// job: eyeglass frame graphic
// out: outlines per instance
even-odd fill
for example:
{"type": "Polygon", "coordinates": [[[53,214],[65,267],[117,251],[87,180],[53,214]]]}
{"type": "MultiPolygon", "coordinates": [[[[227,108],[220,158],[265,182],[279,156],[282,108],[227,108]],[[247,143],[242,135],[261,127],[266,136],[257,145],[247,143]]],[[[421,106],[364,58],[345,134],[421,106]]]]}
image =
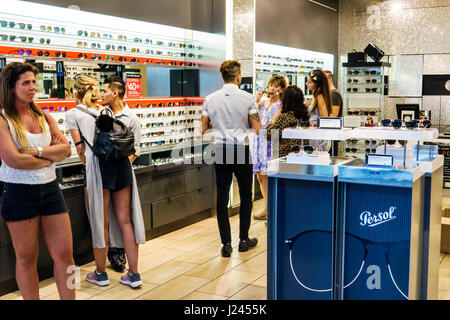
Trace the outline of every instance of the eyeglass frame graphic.
{"type": "MultiPolygon", "coordinates": [[[[344,283],[343,289],[345,289],[352,285],[359,277],[364,267],[368,254],[369,250],[367,248],[368,245],[383,246],[386,250],[384,256],[392,282],[396,288],[405,299],[408,300],[408,296],[406,296],[398,286],[392,274],[392,271],[390,266],[389,251],[393,246],[399,244],[408,242],[408,240],[399,241],[395,242],[379,242],[373,241],[366,239],[361,238],[352,234],[345,232],[345,236],[352,237],[362,243],[364,250],[364,257],[359,270],[357,274],[353,280],[346,285],[344,283]],[[390,248],[386,248],[387,245],[390,248]]],[[[291,238],[285,240],[285,244],[289,245],[289,253],[290,267],[293,275],[296,280],[301,286],[307,290],[314,292],[328,292],[332,291],[332,288],[328,289],[316,289],[310,288],[302,283],[298,278],[293,266],[292,257],[292,249],[297,239],[304,235],[308,233],[317,232],[325,233],[330,234],[333,236],[333,232],[328,230],[308,230],[298,234],[291,238]]],[[[344,249],[345,247],[345,237],[344,239],[344,249]]]]}

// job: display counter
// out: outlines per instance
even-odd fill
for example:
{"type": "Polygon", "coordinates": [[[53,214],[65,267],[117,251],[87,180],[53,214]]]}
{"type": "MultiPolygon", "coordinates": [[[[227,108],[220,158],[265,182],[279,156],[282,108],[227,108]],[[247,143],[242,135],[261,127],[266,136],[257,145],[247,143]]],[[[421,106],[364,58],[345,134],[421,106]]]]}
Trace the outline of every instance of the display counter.
{"type": "MultiPolygon", "coordinates": [[[[268,299],[328,299],[349,300],[356,299],[369,300],[436,299],[438,291],[441,205],[442,189],[443,156],[437,154],[437,147],[420,145],[424,141],[431,141],[437,138],[437,129],[418,129],[368,128],[329,130],[295,128],[283,130],[283,138],[308,139],[359,139],[400,140],[416,141],[417,145],[404,145],[396,155],[384,157],[392,160],[390,165],[374,166],[367,157],[366,161],[356,158],[332,158],[326,164],[317,152],[317,164],[311,164],[313,156],[300,152],[269,162],[268,179],[268,258],[267,277],[268,299]],[[412,154],[406,158],[406,150],[412,154]]],[[[381,158],[385,156],[386,148],[378,148],[368,153],[381,158]]]]}
{"type": "Polygon", "coordinates": [[[285,158],[269,161],[268,172],[268,231],[267,250],[268,254],[267,263],[267,299],[283,300],[296,299],[319,300],[329,300],[334,299],[335,292],[334,288],[335,236],[335,202],[337,182],[338,166],[352,160],[348,159],[333,158],[328,164],[308,164],[288,163],[285,158]]]}

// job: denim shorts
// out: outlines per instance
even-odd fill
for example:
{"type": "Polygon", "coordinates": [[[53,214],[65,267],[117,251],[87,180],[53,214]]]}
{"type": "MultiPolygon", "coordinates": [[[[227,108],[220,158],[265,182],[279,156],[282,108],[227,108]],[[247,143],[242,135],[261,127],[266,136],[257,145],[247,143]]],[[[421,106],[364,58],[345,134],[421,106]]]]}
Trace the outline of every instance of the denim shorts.
{"type": "Polygon", "coordinates": [[[62,193],[55,179],[53,182],[35,185],[22,184],[6,183],[3,184],[3,194],[1,202],[1,211],[3,218],[6,222],[21,221],[31,219],[40,216],[46,216],[60,214],[68,212],[62,193]]]}
{"type": "Polygon", "coordinates": [[[109,161],[107,162],[99,158],[99,165],[102,179],[103,189],[110,189],[112,193],[118,191],[130,185],[133,183],[132,170],[131,164],[128,158],[123,159],[114,161],[109,161]]]}

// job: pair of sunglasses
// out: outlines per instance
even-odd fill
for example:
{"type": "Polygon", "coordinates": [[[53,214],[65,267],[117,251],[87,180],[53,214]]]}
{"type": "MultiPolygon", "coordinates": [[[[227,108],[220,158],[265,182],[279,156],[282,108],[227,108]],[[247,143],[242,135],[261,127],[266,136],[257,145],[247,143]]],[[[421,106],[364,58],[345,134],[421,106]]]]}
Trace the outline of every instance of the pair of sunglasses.
{"type": "Polygon", "coordinates": [[[42,44],[47,43],[45,44],[50,44],[51,42],[51,40],[47,38],[48,39],[42,38],[40,38],[39,42],[42,44]]]}
{"type": "Polygon", "coordinates": [[[303,150],[304,153],[308,154],[312,154],[314,152],[314,148],[313,147],[309,145],[303,146],[303,148],[299,145],[294,145],[290,151],[298,153],[303,150]]]}
{"type": "Polygon", "coordinates": [[[348,152],[356,153],[358,149],[356,148],[346,148],[345,151],[348,152]]]}
{"type": "Polygon", "coordinates": [[[352,92],[350,91],[357,92],[358,90],[358,88],[347,88],[347,92],[352,92]]]}
{"type": "Polygon", "coordinates": [[[365,73],[363,74],[370,75],[368,74],[373,75],[374,75],[378,74],[376,70],[370,70],[372,71],[367,70],[363,72],[365,73]]]}
{"type": "Polygon", "coordinates": [[[352,83],[357,83],[360,81],[357,79],[348,79],[347,82],[349,83],[354,82],[352,83]]]}
{"type": "Polygon", "coordinates": [[[412,121],[405,122],[405,127],[408,129],[414,129],[418,127],[419,123],[419,121],[417,120],[410,120],[412,121]]]}
{"type": "Polygon", "coordinates": [[[45,52],[39,50],[38,52],[37,50],[37,55],[39,56],[43,56],[43,55],[47,57],[51,54],[47,51],[43,51],[45,52]]]}
{"type": "Polygon", "coordinates": [[[366,79],[366,83],[372,83],[370,82],[374,83],[377,83],[377,79],[366,79]]]}
{"type": "Polygon", "coordinates": [[[377,88],[365,88],[366,92],[377,92],[377,88]]]}
{"type": "Polygon", "coordinates": [[[383,119],[382,122],[381,121],[383,127],[389,127],[391,126],[395,128],[395,129],[399,129],[402,125],[402,121],[400,119],[396,119],[393,121],[392,121],[389,119],[383,119]]]}

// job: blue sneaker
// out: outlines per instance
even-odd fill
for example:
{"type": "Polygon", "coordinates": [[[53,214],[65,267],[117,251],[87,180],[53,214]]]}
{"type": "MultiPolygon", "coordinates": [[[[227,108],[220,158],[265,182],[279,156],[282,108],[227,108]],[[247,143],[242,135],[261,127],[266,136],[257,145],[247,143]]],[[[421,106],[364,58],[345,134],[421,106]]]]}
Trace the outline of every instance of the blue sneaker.
{"type": "Polygon", "coordinates": [[[142,285],[143,283],[141,280],[139,273],[131,274],[128,271],[125,275],[121,276],[120,281],[123,284],[131,286],[132,288],[136,288],[142,285]]]}
{"type": "Polygon", "coordinates": [[[91,272],[87,274],[86,279],[89,282],[95,284],[99,286],[106,286],[110,284],[107,273],[105,272],[99,274],[96,270],[93,272],[91,272]]]}

